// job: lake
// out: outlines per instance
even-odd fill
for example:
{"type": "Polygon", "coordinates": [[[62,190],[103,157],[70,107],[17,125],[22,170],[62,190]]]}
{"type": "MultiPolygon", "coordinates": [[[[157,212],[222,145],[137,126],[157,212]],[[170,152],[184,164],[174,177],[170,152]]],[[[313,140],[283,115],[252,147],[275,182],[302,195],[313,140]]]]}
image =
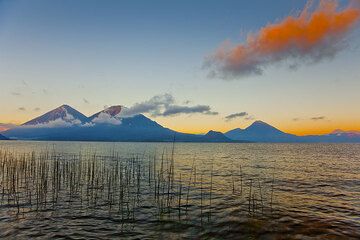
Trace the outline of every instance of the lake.
{"type": "Polygon", "coordinates": [[[360,144],[290,144],[224,143],[122,143],[0,141],[0,238],[19,239],[37,238],[104,239],[110,238],[143,239],[290,239],[360,239],[360,144]]]}

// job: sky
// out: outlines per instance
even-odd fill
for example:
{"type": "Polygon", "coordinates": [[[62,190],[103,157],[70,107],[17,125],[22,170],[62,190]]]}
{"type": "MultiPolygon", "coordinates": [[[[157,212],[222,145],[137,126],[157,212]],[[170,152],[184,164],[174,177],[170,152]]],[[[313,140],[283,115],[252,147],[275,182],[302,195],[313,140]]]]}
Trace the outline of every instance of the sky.
{"type": "Polygon", "coordinates": [[[288,0],[266,1],[261,0],[225,1],[206,0],[192,1],[137,1],[64,0],[60,1],[32,0],[0,0],[0,128],[24,122],[64,104],[68,104],[86,115],[90,115],[112,105],[121,105],[131,108],[158,103],[157,113],[144,109],[144,114],[166,127],[187,133],[203,133],[210,130],[225,131],[235,128],[245,128],[256,120],[262,120],[286,132],[302,135],[327,133],[336,129],[351,130],[360,130],[360,65],[359,1],[324,1],[288,0]]]}

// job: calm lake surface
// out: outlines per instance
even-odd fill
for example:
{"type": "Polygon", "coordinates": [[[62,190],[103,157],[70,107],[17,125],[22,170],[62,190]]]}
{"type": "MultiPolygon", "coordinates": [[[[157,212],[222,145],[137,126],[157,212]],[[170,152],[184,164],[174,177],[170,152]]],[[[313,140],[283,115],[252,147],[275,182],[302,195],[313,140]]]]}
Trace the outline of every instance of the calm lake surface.
{"type": "Polygon", "coordinates": [[[0,141],[0,238],[17,239],[42,238],[93,239],[124,238],[129,239],[287,239],[360,239],[360,144],[248,144],[218,143],[121,143],[0,141]]]}

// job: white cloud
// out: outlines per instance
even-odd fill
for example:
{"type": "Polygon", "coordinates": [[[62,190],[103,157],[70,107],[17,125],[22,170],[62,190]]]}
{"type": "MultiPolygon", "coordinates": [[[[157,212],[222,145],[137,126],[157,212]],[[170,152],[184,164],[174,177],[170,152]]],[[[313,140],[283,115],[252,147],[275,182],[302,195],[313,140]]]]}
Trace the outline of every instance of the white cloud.
{"type": "Polygon", "coordinates": [[[91,127],[95,126],[95,124],[91,122],[86,122],[88,123],[85,123],[79,126],[84,127],[91,127]]]}
{"type": "Polygon", "coordinates": [[[33,125],[25,125],[19,127],[23,128],[58,128],[69,127],[74,126],[74,124],[70,122],[64,120],[60,118],[57,119],[52,121],[50,121],[46,123],[41,123],[33,125]]]}
{"type": "Polygon", "coordinates": [[[101,112],[97,117],[92,120],[93,123],[104,124],[120,125],[121,124],[121,120],[119,119],[119,115],[113,116],[104,112],[101,112]]]}
{"type": "Polygon", "coordinates": [[[81,125],[82,122],[78,119],[74,118],[73,115],[72,115],[67,112],[66,111],[66,115],[64,117],[64,121],[65,121],[72,124],[73,125],[81,125]]]}
{"type": "Polygon", "coordinates": [[[33,125],[24,125],[20,127],[25,128],[58,128],[71,127],[73,126],[88,127],[92,125],[87,123],[83,124],[79,119],[73,118],[75,117],[67,112],[66,111],[66,115],[62,118],[55,119],[55,120],[44,123],[40,123],[33,125]]]}

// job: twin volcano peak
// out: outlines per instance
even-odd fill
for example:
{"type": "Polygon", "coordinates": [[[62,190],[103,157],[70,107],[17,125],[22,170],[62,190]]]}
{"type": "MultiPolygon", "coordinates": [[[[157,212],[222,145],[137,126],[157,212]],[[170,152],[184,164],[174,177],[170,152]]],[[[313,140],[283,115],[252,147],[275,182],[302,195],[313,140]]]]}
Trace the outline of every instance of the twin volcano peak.
{"type": "Polygon", "coordinates": [[[168,142],[172,141],[183,142],[233,142],[220,132],[210,131],[206,135],[182,133],[164,127],[152,120],[141,114],[131,112],[131,109],[127,109],[122,106],[113,106],[105,109],[89,117],[86,116],[67,105],[63,105],[27,123],[28,125],[33,124],[32,126],[17,127],[6,131],[3,135],[11,139],[32,140],[76,141],[105,141],[112,142],[116,141],[139,142],[168,142]]]}
{"type": "Polygon", "coordinates": [[[85,116],[85,115],[68,105],[64,104],[42,115],[23,124],[24,125],[31,125],[44,124],[55,121],[62,121],[70,123],[79,124],[83,124],[89,122],[93,119],[97,117],[102,113],[103,113],[112,117],[118,116],[121,111],[123,107],[119,105],[109,107],[95,114],[90,117],[85,116]]]}

